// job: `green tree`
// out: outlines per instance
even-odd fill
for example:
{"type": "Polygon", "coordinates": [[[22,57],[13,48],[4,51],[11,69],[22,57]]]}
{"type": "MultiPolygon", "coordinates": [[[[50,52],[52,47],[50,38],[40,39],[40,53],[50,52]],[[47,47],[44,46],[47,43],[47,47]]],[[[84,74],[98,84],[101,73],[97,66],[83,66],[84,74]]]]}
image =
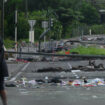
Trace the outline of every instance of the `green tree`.
{"type": "Polygon", "coordinates": [[[18,26],[17,24],[18,30],[18,40],[21,39],[28,39],[29,37],[29,26],[28,21],[25,17],[24,19],[25,15],[22,11],[20,14],[19,12],[18,19],[18,26]]]}
{"type": "Polygon", "coordinates": [[[14,34],[15,20],[15,11],[17,7],[18,11],[20,11],[19,8],[20,8],[20,4],[21,4],[23,0],[7,0],[7,2],[5,4],[5,24],[6,22],[5,27],[5,36],[7,36],[13,39],[14,39],[14,34]]]}
{"type": "Polygon", "coordinates": [[[80,10],[82,14],[84,17],[84,19],[81,19],[81,22],[85,23],[89,25],[96,24],[98,24],[100,20],[100,16],[97,9],[95,7],[88,3],[83,2],[81,7],[80,10]]]}
{"type": "MultiPolygon", "coordinates": [[[[89,25],[90,26],[95,24],[95,25],[99,24],[100,18],[97,7],[98,8],[103,8],[104,5],[102,4],[99,6],[97,6],[87,3],[86,0],[28,0],[28,19],[34,19],[38,21],[37,22],[35,28],[35,39],[38,39],[40,35],[43,31],[42,25],[41,25],[43,20],[49,20],[49,18],[53,18],[54,20],[54,26],[51,32],[49,33],[48,34],[55,38],[59,39],[60,37],[65,38],[70,37],[75,34],[73,34],[72,35],[73,31],[77,30],[77,32],[73,32],[76,33],[78,34],[78,27],[81,27],[81,24],[89,25]]],[[[25,1],[27,0],[8,0],[6,4],[5,2],[5,36],[14,39],[14,35],[15,19],[15,10],[17,7],[19,15],[18,20],[18,38],[24,38],[28,37],[28,33],[29,27],[27,20],[27,19],[24,19],[25,16],[23,15],[25,10],[25,1]]],[[[80,28],[80,33],[82,29],[83,28],[80,28]]],[[[95,27],[97,26],[93,26],[95,27]]]]}
{"type": "Polygon", "coordinates": [[[81,14],[81,12],[77,11],[72,10],[74,9],[61,7],[56,10],[58,11],[56,11],[59,17],[60,22],[61,21],[63,28],[63,37],[65,37],[65,36],[67,32],[66,32],[69,25],[70,27],[70,23],[71,25],[75,20],[75,24],[79,23],[77,22],[79,21],[84,18],[83,17],[81,14]]]}

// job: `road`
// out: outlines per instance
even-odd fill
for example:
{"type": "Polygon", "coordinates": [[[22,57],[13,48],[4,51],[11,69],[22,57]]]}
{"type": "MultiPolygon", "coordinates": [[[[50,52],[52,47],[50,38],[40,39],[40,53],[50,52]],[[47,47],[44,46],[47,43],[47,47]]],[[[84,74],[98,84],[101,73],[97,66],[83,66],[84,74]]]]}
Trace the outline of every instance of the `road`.
{"type": "Polygon", "coordinates": [[[104,105],[105,101],[105,87],[94,87],[90,88],[74,87],[70,87],[64,86],[66,87],[55,87],[51,86],[51,87],[46,86],[48,87],[44,87],[33,89],[25,89],[19,88],[21,89],[17,88],[9,88],[7,89],[8,93],[8,102],[9,104],[7,105],[104,105]]]}
{"type": "MultiPolygon", "coordinates": [[[[14,87],[6,88],[8,97],[8,105],[59,105],[98,105],[104,105],[105,101],[105,86],[91,87],[86,88],[84,87],[79,87],[61,86],[57,86],[46,84],[42,84],[44,85],[37,86],[33,88],[29,87],[14,87]]],[[[61,77],[59,76],[67,77],[67,79],[71,79],[72,78],[77,79],[77,77],[85,76],[89,78],[96,78],[98,77],[105,78],[105,71],[87,72],[77,72],[76,75],[71,72],[67,73],[63,72],[58,73],[39,73],[35,72],[39,69],[40,69],[48,67],[60,67],[66,70],[70,68],[70,65],[74,66],[83,65],[85,66],[88,65],[88,61],[65,61],[63,62],[43,62],[23,63],[19,65],[20,64],[8,64],[9,68],[9,70],[10,74],[12,70],[13,73],[13,68],[15,73],[12,74],[11,78],[13,81],[18,80],[23,76],[27,78],[28,80],[37,79],[44,79],[46,75],[47,76],[51,78],[52,77],[57,77],[55,76],[61,77]]],[[[97,64],[101,63],[105,64],[105,61],[103,60],[97,60],[96,62],[97,64]]],[[[0,103],[1,105],[1,100],[0,103]]]]}
{"type": "MultiPolygon", "coordinates": [[[[46,76],[51,77],[64,77],[77,79],[75,78],[85,76],[88,78],[103,78],[101,77],[105,78],[105,71],[94,71],[88,72],[80,71],[82,72],[77,72],[76,75],[71,72],[55,72],[51,73],[53,72],[48,72],[40,73],[36,72],[37,70],[46,68],[51,67],[55,67],[53,68],[59,67],[64,68],[62,69],[66,70],[70,69],[70,65],[74,67],[78,66],[79,65],[86,66],[88,65],[88,61],[64,61],[60,62],[40,62],[26,63],[22,69],[22,71],[20,71],[20,75],[16,76],[18,75],[14,76],[16,78],[17,76],[17,80],[19,77],[19,79],[23,76],[29,79],[29,80],[34,79],[44,79],[46,76]]],[[[97,59],[96,64],[100,64],[101,63],[105,64],[105,61],[103,60],[98,60],[97,59]]]]}

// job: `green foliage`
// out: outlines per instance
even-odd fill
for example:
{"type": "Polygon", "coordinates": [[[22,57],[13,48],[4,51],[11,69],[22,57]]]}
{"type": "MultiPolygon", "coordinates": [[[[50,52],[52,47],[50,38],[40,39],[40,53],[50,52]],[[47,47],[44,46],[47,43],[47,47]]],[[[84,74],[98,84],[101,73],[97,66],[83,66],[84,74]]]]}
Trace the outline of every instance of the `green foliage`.
{"type": "Polygon", "coordinates": [[[37,10],[39,11],[34,11],[29,13],[29,19],[40,20],[46,20],[46,17],[47,11],[43,10],[45,11],[37,10]]]}
{"type": "Polygon", "coordinates": [[[105,25],[93,25],[90,27],[92,31],[92,34],[105,34],[105,25]]]}
{"type": "Polygon", "coordinates": [[[11,2],[11,4],[20,3],[23,1],[21,0],[11,0],[10,4],[11,2]]]}
{"type": "Polygon", "coordinates": [[[15,42],[14,41],[9,39],[5,39],[4,42],[4,46],[8,49],[9,48],[13,48],[15,46],[15,42]]]}
{"type": "Polygon", "coordinates": [[[29,9],[30,11],[37,10],[47,10],[49,6],[50,7],[56,9],[58,7],[59,7],[62,0],[30,0],[28,1],[29,5],[29,9]]]}
{"type": "MultiPolygon", "coordinates": [[[[75,52],[79,53],[77,54],[86,55],[105,55],[105,49],[98,48],[94,47],[87,47],[79,46],[79,47],[72,49],[70,49],[70,53],[75,52]]],[[[65,51],[61,51],[59,52],[57,53],[59,54],[65,54],[65,51]]]]}
{"type": "MultiPolygon", "coordinates": [[[[48,36],[53,38],[56,39],[65,38],[69,38],[74,36],[81,35],[82,29],[85,33],[85,28],[84,28],[86,26],[92,28],[94,34],[97,33],[95,34],[105,33],[104,30],[104,25],[103,27],[100,25],[98,26],[100,20],[100,16],[96,7],[86,2],[86,0],[28,0],[28,17],[29,18],[27,19],[24,14],[25,10],[25,1],[27,0],[8,0],[6,4],[5,2],[5,37],[10,37],[8,38],[14,39],[14,35],[15,19],[15,10],[18,9],[18,40],[26,38],[24,39],[27,39],[28,38],[29,28],[28,19],[29,19],[33,19],[38,21],[37,22],[34,28],[35,32],[35,40],[38,40],[40,35],[43,33],[42,22],[44,20],[49,20],[49,18],[53,18],[54,20],[54,26],[51,32],[48,33],[48,36]],[[102,29],[102,31],[98,31],[98,27],[100,29],[102,29]],[[85,26],[84,27],[80,24],[85,24],[85,26]]],[[[99,7],[103,7],[103,4],[102,6],[99,7]]]]}
{"type": "Polygon", "coordinates": [[[18,40],[21,39],[25,39],[29,37],[28,34],[29,36],[29,26],[28,21],[25,17],[24,19],[25,15],[24,13],[19,13],[18,18],[18,26],[17,24],[18,30],[18,40]]]}
{"type": "Polygon", "coordinates": [[[84,17],[85,18],[80,21],[84,23],[85,23],[89,25],[96,24],[98,24],[100,19],[100,16],[97,9],[95,7],[88,3],[83,2],[83,3],[80,9],[81,12],[84,17]]]}
{"type": "Polygon", "coordinates": [[[105,55],[105,49],[98,48],[92,47],[87,47],[79,46],[78,48],[72,49],[71,48],[70,52],[79,52],[77,53],[82,54],[85,55],[83,54],[90,55],[105,55]]]}
{"type": "Polygon", "coordinates": [[[62,35],[62,26],[60,22],[56,19],[52,22],[54,22],[53,27],[53,31],[52,29],[53,35],[53,39],[57,39],[57,40],[61,39],[62,35]]]}

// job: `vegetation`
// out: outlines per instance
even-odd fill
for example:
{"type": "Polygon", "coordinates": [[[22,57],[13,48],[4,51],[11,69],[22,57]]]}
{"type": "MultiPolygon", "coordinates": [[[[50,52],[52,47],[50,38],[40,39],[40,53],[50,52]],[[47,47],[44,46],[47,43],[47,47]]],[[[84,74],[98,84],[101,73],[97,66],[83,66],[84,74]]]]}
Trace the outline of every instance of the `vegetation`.
{"type": "MultiPolygon", "coordinates": [[[[37,22],[34,28],[35,32],[35,40],[38,40],[40,35],[44,31],[42,27],[42,21],[45,20],[49,21],[49,18],[53,18],[54,20],[54,25],[52,30],[49,34],[49,37],[52,38],[57,39],[64,38],[68,38],[73,37],[77,35],[81,35],[83,30],[84,31],[84,33],[87,28],[83,26],[87,26],[89,30],[91,28],[93,33],[96,34],[103,34],[105,33],[104,28],[105,25],[100,24],[100,15],[98,11],[98,9],[104,7],[104,4],[101,4],[98,6],[93,5],[88,2],[85,1],[87,0],[27,0],[28,2],[28,10],[26,7],[26,0],[7,0],[7,2],[5,4],[5,38],[9,38],[14,39],[14,33],[15,21],[14,16],[15,18],[15,11],[17,8],[18,12],[18,40],[22,39],[26,39],[28,38],[29,28],[28,20],[30,19],[34,19],[38,21],[37,22]],[[102,31],[100,33],[99,31],[101,27],[102,31]],[[26,11],[27,9],[28,11],[28,12],[26,11]]],[[[88,30],[85,32],[88,33],[88,30]]]]}
{"type": "MultiPolygon", "coordinates": [[[[76,48],[70,50],[70,53],[74,52],[82,55],[105,55],[105,49],[93,47],[86,47],[80,46],[76,48]]],[[[61,52],[58,53],[60,54],[65,54],[65,51],[61,51],[61,52]]]]}
{"type": "Polygon", "coordinates": [[[15,42],[9,39],[5,39],[4,44],[7,49],[10,48],[14,48],[15,42]]]}
{"type": "Polygon", "coordinates": [[[71,52],[78,52],[80,54],[95,55],[105,55],[105,49],[93,47],[86,47],[88,48],[81,46],[77,48],[71,50],[71,52]]]}

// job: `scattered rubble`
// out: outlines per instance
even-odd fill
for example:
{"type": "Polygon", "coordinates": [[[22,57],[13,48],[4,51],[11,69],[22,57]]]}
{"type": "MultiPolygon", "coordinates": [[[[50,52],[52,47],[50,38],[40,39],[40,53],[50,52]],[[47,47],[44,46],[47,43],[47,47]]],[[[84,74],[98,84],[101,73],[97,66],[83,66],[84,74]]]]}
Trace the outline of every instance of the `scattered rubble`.
{"type": "Polygon", "coordinates": [[[28,79],[24,77],[19,80],[15,81],[13,82],[15,83],[6,83],[6,85],[4,86],[9,87],[15,87],[30,88],[35,88],[39,87],[40,89],[40,86],[45,84],[46,86],[46,84],[53,85],[54,84],[60,86],[74,86],[72,87],[76,86],[77,88],[77,86],[86,87],[101,86],[105,86],[105,80],[102,78],[88,79],[85,77],[84,77],[81,79],[67,80],[63,80],[57,77],[51,78],[50,78],[46,76],[44,79],[34,80],[36,79],[30,80],[28,80],[28,79]]]}
{"type": "Polygon", "coordinates": [[[6,83],[5,86],[8,87],[18,87],[13,83],[6,83]]]}
{"type": "Polygon", "coordinates": [[[78,67],[72,67],[73,70],[77,70],[86,71],[105,71],[105,68],[103,64],[101,63],[97,65],[95,61],[93,61],[89,60],[89,64],[87,66],[83,66],[79,65],[78,67]]]}
{"type": "MultiPolygon", "coordinates": [[[[52,72],[69,72],[76,71],[80,72],[81,71],[86,71],[84,72],[89,71],[105,71],[105,69],[102,63],[97,65],[96,65],[95,61],[89,61],[89,64],[86,66],[82,66],[80,65],[76,67],[73,67],[69,69],[64,69],[60,67],[52,67],[40,69],[37,70],[37,73],[52,72]]],[[[36,71],[35,70],[35,72],[36,72],[36,71]]]]}
{"type": "Polygon", "coordinates": [[[64,72],[62,71],[66,72],[70,70],[64,70],[63,68],[59,67],[54,68],[52,67],[48,67],[50,68],[46,68],[37,70],[38,73],[49,72],[64,72]]]}

